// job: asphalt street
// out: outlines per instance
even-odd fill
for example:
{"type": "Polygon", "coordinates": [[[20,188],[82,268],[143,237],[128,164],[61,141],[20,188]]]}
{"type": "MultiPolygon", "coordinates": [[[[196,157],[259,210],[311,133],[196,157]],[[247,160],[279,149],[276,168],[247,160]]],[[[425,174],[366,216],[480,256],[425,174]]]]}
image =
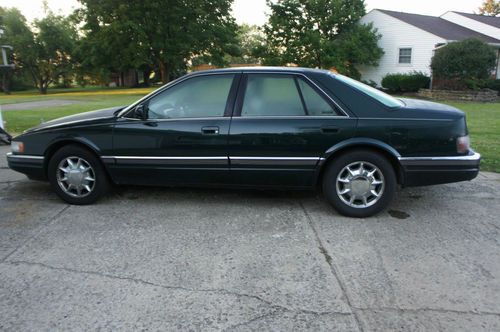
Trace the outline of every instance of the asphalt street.
{"type": "Polygon", "coordinates": [[[388,211],[368,219],[351,219],[340,216],[315,192],[297,192],[119,187],[97,204],[90,206],[69,206],[57,198],[47,183],[30,181],[24,176],[8,169],[4,155],[9,149],[0,147],[0,331],[114,330],[275,331],[500,331],[500,174],[484,173],[471,182],[401,190],[388,211]]]}

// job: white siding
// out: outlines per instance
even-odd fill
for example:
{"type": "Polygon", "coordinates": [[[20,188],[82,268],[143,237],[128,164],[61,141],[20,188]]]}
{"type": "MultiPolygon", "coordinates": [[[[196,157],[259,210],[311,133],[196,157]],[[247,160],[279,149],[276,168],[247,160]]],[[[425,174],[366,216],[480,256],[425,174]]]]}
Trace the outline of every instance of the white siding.
{"type": "Polygon", "coordinates": [[[383,49],[385,53],[379,61],[379,67],[363,66],[358,67],[362,75],[362,79],[375,81],[379,86],[382,79],[386,74],[393,73],[406,73],[414,71],[422,71],[430,76],[430,64],[436,44],[447,42],[444,39],[422,30],[414,26],[392,17],[377,10],[372,10],[361,19],[361,23],[366,24],[372,22],[374,27],[378,29],[378,33],[383,36],[379,41],[379,46],[383,49]],[[399,64],[399,48],[406,48],[408,47],[412,48],[412,60],[411,64],[399,64]]]}
{"type": "Polygon", "coordinates": [[[499,40],[500,36],[500,29],[495,27],[466,17],[454,12],[447,12],[441,16],[441,18],[475,31],[499,40]]]}

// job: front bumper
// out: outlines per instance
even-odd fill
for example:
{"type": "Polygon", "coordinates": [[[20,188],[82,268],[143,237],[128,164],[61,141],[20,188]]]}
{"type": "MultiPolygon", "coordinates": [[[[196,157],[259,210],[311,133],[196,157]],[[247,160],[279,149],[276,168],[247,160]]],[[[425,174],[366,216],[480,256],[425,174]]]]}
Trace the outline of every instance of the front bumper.
{"type": "Polygon", "coordinates": [[[7,160],[9,168],[16,171],[27,175],[31,179],[42,180],[46,180],[46,175],[44,169],[44,156],[24,155],[16,155],[9,152],[7,155],[7,160]]]}
{"type": "Polygon", "coordinates": [[[468,155],[462,156],[430,157],[400,157],[399,161],[402,167],[403,173],[403,186],[421,186],[448,183],[472,180],[478,175],[480,162],[481,158],[480,154],[471,150],[468,155]]]}

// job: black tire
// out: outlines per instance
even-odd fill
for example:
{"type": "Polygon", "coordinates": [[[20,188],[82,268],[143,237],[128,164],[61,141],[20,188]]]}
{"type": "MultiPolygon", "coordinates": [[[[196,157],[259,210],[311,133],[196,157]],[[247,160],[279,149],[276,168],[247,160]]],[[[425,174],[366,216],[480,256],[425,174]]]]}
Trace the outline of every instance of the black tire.
{"type": "MultiPolygon", "coordinates": [[[[349,217],[362,218],[372,216],[382,211],[391,203],[397,188],[397,182],[394,169],[390,162],[382,155],[370,150],[361,149],[348,152],[337,157],[328,165],[323,177],[322,187],[324,195],[331,205],[341,214],[349,217]],[[372,201],[368,203],[373,205],[367,206],[355,195],[348,193],[341,196],[343,187],[337,193],[337,186],[343,186],[342,181],[337,185],[337,178],[344,179],[344,174],[348,174],[345,167],[351,165],[357,165],[362,162],[365,163],[366,167],[373,171],[373,165],[380,171],[375,174],[382,174],[383,178],[380,177],[384,184],[377,188],[380,198],[371,195],[372,201]],[[351,202],[344,202],[351,196],[356,196],[355,200],[350,204],[359,204],[359,207],[353,207],[347,204],[351,202]]],[[[371,182],[362,178],[361,181],[371,182]]],[[[352,184],[346,184],[347,188],[352,184]]],[[[363,168],[359,167],[360,171],[363,168]]]]}
{"type": "Polygon", "coordinates": [[[53,189],[60,198],[70,204],[77,205],[85,205],[92,204],[105,194],[109,190],[110,184],[108,177],[104,168],[97,156],[92,152],[85,148],[78,145],[66,145],[55,152],[49,162],[48,169],[48,178],[53,189]],[[93,177],[95,181],[93,183],[92,190],[83,197],[76,197],[72,196],[62,189],[59,183],[57,177],[60,162],[70,157],[80,158],[91,166],[93,177]]]}

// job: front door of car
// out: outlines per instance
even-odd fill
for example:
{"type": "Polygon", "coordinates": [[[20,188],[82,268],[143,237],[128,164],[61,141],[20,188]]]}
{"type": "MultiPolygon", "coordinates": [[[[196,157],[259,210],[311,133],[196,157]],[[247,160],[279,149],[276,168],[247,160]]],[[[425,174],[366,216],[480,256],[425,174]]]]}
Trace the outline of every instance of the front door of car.
{"type": "Polygon", "coordinates": [[[131,184],[172,185],[207,184],[220,184],[227,180],[229,169],[227,150],[227,143],[232,109],[240,74],[209,74],[189,78],[162,91],[141,103],[140,108],[147,113],[147,117],[143,118],[134,112],[117,120],[113,133],[114,164],[110,165],[113,176],[117,182],[131,184]]]}
{"type": "Polygon", "coordinates": [[[316,85],[305,76],[275,73],[250,73],[243,75],[231,125],[229,138],[229,153],[231,169],[231,177],[235,182],[251,186],[308,187],[312,185],[325,152],[332,146],[354,135],[356,124],[356,120],[346,115],[335,102],[331,99],[316,85]]]}

